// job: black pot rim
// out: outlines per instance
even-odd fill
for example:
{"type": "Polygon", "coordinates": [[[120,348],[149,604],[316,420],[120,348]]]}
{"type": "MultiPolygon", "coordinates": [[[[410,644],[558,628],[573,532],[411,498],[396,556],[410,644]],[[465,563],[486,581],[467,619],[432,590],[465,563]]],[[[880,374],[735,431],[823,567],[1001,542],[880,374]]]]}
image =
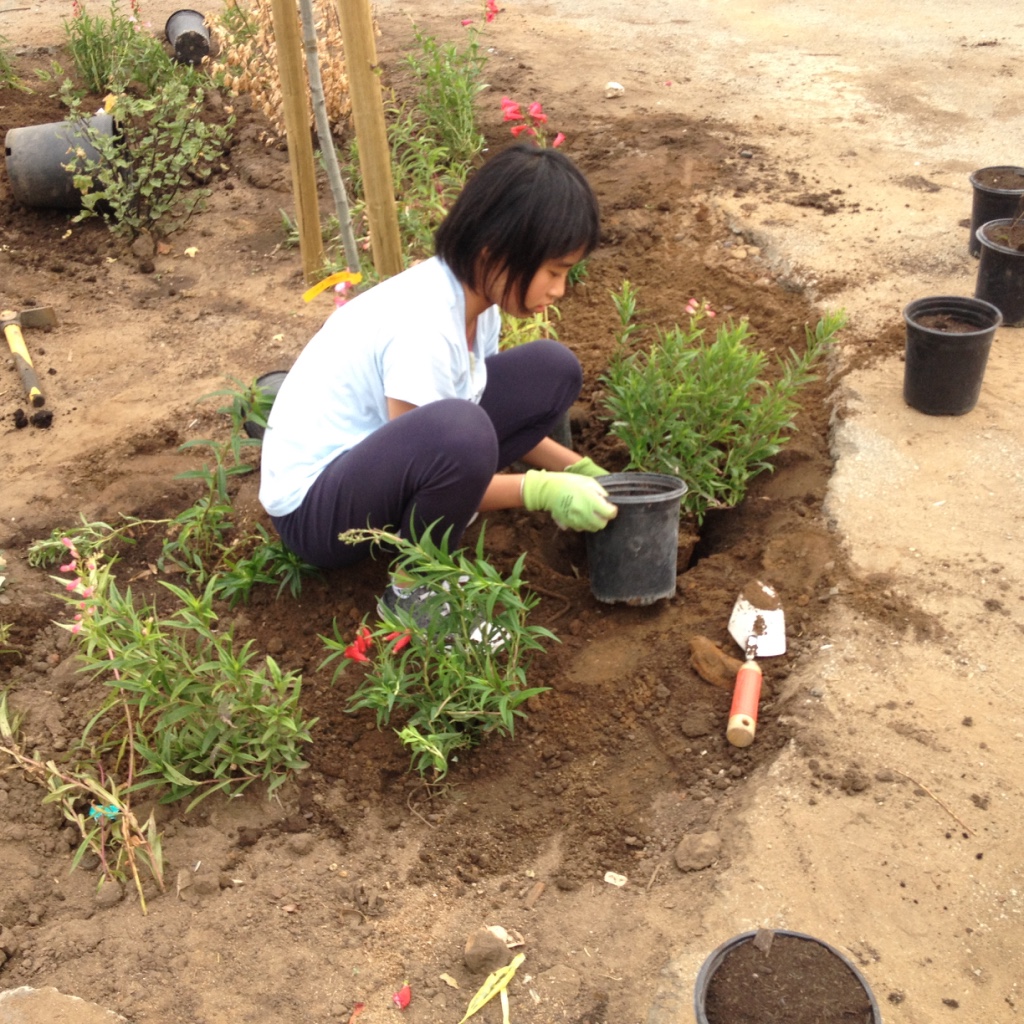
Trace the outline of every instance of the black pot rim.
{"type": "Polygon", "coordinates": [[[991,322],[987,325],[978,327],[975,331],[957,332],[959,336],[967,338],[987,333],[1003,324],[1003,315],[997,306],[985,300],[969,296],[929,296],[911,301],[902,310],[904,321],[920,326],[918,318],[924,315],[932,315],[944,313],[955,315],[970,312],[987,315],[991,322]]]}
{"type": "Polygon", "coordinates": [[[1002,227],[1012,225],[1016,218],[998,218],[986,222],[979,227],[975,233],[977,239],[982,246],[986,246],[996,251],[1013,256],[1015,255],[1024,258],[1024,251],[1003,245],[986,236],[985,229],[994,226],[1002,227]]]}
{"type": "MultiPolygon", "coordinates": [[[[726,954],[735,947],[750,940],[757,935],[757,930],[751,930],[732,937],[721,944],[708,955],[698,973],[694,990],[694,1011],[698,1024],[707,1024],[704,1002],[707,987],[713,974],[721,964],[726,954]]],[[[794,937],[814,942],[831,952],[845,964],[853,974],[869,999],[874,1024],[882,1024],[881,1011],[876,998],[866,978],[853,962],[839,950],[826,941],[805,933],[784,929],[771,929],[775,936],[794,937]]]]}
{"type": "Polygon", "coordinates": [[[202,12],[192,9],[183,8],[176,10],[170,14],[165,24],[164,34],[168,37],[171,23],[174,19],[182,15],[194,15],[198,17],[204,26],[206,15],[202,12]]]}
{"type": "Polygon", "coordinates": [[[977,170],[968,177],[974,188],[985,193],[997,194],[1018,195],[1024,194],[1024,187],[1013,189],[1003,189],[984,184],[978,181],[976,176],[986,171],[1013,171],[1024,177],[1024,167],[1012,165],[991,165],[977,170]]]}
{"type": "Polygon", "coordinates": [[[611,473],[597,478],[599,483],[609,492],[609,497],[616,505],[627,504],[646,504],[653,500],[674,500],[682,498],[688,491],[688,485],[678,477],[666,474],[636,471],[625,471],[617,473],[611,473]]]}

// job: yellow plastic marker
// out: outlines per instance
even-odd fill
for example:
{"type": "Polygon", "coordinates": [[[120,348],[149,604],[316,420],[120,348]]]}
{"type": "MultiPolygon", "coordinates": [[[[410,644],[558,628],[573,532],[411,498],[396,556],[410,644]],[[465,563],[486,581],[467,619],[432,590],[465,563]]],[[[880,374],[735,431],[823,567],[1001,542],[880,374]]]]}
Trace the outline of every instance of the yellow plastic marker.
{"type": "Polygon", "coordinates": [[[303,300],[308,303],[325,290],[339,283],[345,283],[355,285],[362,281],[362,273],[347,271],[341,271],[329,276],[308,289],[303,294],[303,300]]]}
{"type": "Polygon", "coordinates": [[[463,1024],[500,992],[504,997],[502,1001],[504,1020],[508,1021],[507,1010],[507,997],[505,990],[515,974],[518,968],[525,960],[525,954],[520,953],[516,955],[508,965],[491,973],[469,1003],[466,1013],[459,1024],[463,1024]]]}

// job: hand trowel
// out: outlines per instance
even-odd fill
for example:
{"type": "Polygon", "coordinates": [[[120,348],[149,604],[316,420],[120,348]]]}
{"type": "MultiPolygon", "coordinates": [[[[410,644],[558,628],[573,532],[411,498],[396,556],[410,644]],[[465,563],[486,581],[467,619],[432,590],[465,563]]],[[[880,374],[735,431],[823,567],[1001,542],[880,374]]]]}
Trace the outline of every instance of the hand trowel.
{"type": "Polygon", "coordinates": [[[728,630],[733,639],[743,649],[746,659],[737,674],[732,704],[726,732],[727,739],[733,746],[746,747],[753,742],[756,729],[758,705],[762,682],[762,672],[755,658],[783,655],[786,649],[784,612],[775,589],[756,579],[744,587],[736,601],[729,619],[728,630]]]}

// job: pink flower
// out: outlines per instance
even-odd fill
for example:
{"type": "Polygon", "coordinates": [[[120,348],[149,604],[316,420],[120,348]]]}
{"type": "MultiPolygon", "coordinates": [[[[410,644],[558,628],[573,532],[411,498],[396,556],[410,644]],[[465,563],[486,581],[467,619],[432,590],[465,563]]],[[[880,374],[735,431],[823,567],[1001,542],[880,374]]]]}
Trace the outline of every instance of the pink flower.
{"type": "Polygon", "coordinates": [[[490,23],[494,21],[499,12],[499,9],[496,0],[487,0],[486,5],[486,22],[490,23]]]}
{"type": "Polygon", "coordinates": [[[77,566],[76,561],[72,560],[71,562],[61,565],[58,569],[62,572],[72,572],[76,570],[77,566]]]}
{"type": "Polygon", "coordinates": [[[523,115],[519,104],[507,96],[503,96],[501,100],[501,106],[503,113],[503,121],[523,120],[523,115]]]}
{"type": "Polygon", "coordinates": [[[530,136],[535,136],[536,133],[533,127],[523,124],[513,126],[510,130],[513,137],[518,138],[521,134],[525,133],[530,136]]]}
{"type": "Polygon", "coordinates": [[[65,545],[68,549],[74,553],[75,549],[73,541],[67,537],[61,537],[61,543],[65,545]]]}
{"type": "Polygon", "coordinates": [[[566,139],[565,133],[557,133],[552,142],[552,148],[556,148],[562,144],[566,139]]]}
{"type": "Polygon", "coordinates": [[[80,592],[82,597],[87,599],[94,595],[94,587],[85,587],[80,592]]]}
{"type": "Polygon", "coordinates": [[[466,27],[472,24],[474,19],[470,18],[465,18],[467,19],[462,19],[460,23],[462,27],[466,27]]]}
{"type": "Polygon", "coordinates": [[[66,590],[70,592],[76,590],[79,585],[79,581],[76,579],[65,584],[66,590]]]}
{"type": "Polygon", "coordinates": [[[72,634],[76,634],[80,633],[82,626],[81,622],[77,622],[71,627],[70,631],[72,634]]]}
{"type": "Polygon", "coordinates": [[[546,123],[548,119],[546,114],[544,114],[541,102],[532,102],[528,108],[528,112],[531,119],[536,123],[546,123]]]}
{"type": "Polygon", "coordinates": [[[403,1010],[408,1006],[411,1000],[411,987],[406,983],[401,989],[393,994],[392,998],[394,1005],[403,1010]]]}

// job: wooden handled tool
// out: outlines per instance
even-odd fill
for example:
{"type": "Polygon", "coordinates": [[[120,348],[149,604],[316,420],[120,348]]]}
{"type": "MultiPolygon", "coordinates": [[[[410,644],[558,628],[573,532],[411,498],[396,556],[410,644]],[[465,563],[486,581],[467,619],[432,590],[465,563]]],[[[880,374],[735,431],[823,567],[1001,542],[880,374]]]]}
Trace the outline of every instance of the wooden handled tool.
{"type": "Polygon", "coordinates": [[[755,737],[759,702],[763,679],[762,672],[755,658],[777,656],[785,653],[786,645],[784,612],[775,590],[760,581],[750,581],[739,596],[731,614],[728,628],[731,636],[744,650],[746,660],[738,671],[726,734],[729,743],[738,747],[750,746],[755,737]]]}
{"type": "Polygon", "coordinates": [[[0,323],[24,387],[27,398],[33,407],[40,408],[46,403],[25,342],[22,327],[34,327],[51,328],[57,324],[55,311],[50,307],[35,307],[20,313],[13,310],[0,310],[0,323]]]}

